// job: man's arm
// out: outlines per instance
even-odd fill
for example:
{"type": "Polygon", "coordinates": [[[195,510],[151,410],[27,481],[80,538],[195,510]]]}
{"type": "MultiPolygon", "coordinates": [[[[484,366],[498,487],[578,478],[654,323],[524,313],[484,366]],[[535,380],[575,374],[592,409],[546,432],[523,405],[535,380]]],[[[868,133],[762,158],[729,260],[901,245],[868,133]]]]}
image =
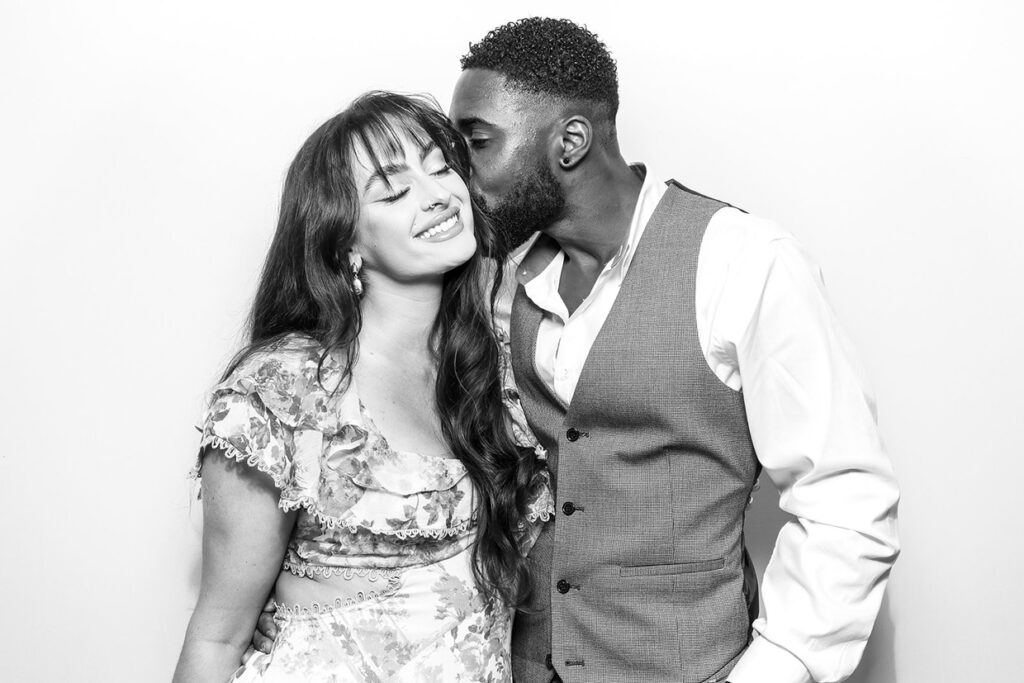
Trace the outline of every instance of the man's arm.
{"type": "Polygon", "coordinates": [[[898,553],[896,510],[899,495],[891,465],[878,433],[874,402],[849,344],[838,325],[816,268],[789,235],[765,228],[759,220],[735,212],[725,219],[761,223],[747,233],[755,238],[733,242],[734,258],[708,301],[712,324],[707,331],[705,349],[716,373],[734,389],[742,389],[753,443],[763,467],[780,491],[780,507],[797,518],[782,527],[762,584],[766,615],[753,624],[758,636],[728,678],[733,683],[794,683],[842,681],[851,674],[859,661],[879,608],[889,571],[898,553]]]}

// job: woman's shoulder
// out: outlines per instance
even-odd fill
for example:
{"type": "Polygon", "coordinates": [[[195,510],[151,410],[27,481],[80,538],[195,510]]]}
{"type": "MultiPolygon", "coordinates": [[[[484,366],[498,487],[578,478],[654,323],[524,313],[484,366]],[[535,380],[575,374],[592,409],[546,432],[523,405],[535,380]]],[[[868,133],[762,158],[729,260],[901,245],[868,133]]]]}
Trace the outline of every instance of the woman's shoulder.
{"type": "Polygon", "coordinates": [[[218,386],[231,385],[240,382],[248,382],[261,386],[271,383],[279,384],[285,381],[293,382],[307,379],[312,375],[314,380],[318,374],[323,378],[329,378],[339,366],[333,354],[325,354],[323,345],[313,338],[303,335],[293,333],[251,349],[235,362],[234,366],[224,379],[218,386]]]}
{"type": "Polygon", "coordinates": [[[304,335],[290,334],[251,351],[244,356],[224,379],[213,387],[211,400],[230,394],[258,399],[275,417],[291,428],[331,431],[338,426],[339,419],[350,411],[344,410],[348,393],[344,363],[332,352],[327,352],[321,342],[304,335]]]}

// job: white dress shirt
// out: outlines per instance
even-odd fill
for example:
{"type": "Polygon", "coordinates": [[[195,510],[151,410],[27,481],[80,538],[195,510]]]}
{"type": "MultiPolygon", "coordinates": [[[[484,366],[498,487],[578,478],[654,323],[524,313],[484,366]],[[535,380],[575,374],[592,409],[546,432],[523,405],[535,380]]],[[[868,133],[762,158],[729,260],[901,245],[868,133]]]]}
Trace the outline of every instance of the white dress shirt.
{"type": "MultiPolygon", "coordinates": [[[[850,675],[859,661],[878,611],[889,571],[897,555],[896,510],[899,492],[889,460],[878,433],[874,401],[864,376],[828,302],[820,272],[792,236],[774,224],[731,208],[722,208],[710,219],[697,263],[695,307],[700,344],[710,369],[728,388],[743,392],[749,427],[758,458],[780,493],[780,507],[797,518],[782,527],[761,584],[765,613],[753,623],[756,637],[727,679],[733,683],[797,683],[841,681],[850,675]]],[[[566,406],[571,402],[585,360],[615,300],[650,217],[667,189],[663,182],[647,172],[624,245],[603,270],[589,295],[570,316],[557,290],[566,253],[539,254],[532,240],[514,254],[496,315],[507,331],[515,285],[521,282],[532,301],[545,312],[538,331],[535,362],[539,377],[566,406]]]]}

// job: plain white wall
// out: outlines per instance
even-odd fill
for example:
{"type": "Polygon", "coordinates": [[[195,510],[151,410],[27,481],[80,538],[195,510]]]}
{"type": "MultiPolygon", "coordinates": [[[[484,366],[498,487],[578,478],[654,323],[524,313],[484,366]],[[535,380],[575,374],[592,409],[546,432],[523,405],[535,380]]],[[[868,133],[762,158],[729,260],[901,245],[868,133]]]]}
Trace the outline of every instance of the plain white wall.
{"type": "MultiPolygon", "coordinates": [[[[805,2],[547,3],[410,3],[20,2],[0,4],[0,292],[4,325],[0,341],[0,529],[3,546],[0,679],[11,681],[156,681],[170,676],[197,588],[201,513],[184,478],[196,449],[195,421],[206,389],[235,346],[273,224],[286,163],[315,126],[367,88],[432,92],[446,106],[466,45],[500,22],[533,14],[568,16],[598,32],[619,60],[622,99],[620,130],[625,154],[695,188],[778,220],[799,236],[824,267],[836,308],[861,351],[877,390],[883,429],[904,488],[901,525],[905,548],[857,681],[877,683],[1016,679],[1015,648],[1021,641],[1021,452],[1022,232],[1022,12],[1015,2],[805,2]]],[[[756,502],[749,536],[762,567],[781,519],[767,484],[756,502]]]]}

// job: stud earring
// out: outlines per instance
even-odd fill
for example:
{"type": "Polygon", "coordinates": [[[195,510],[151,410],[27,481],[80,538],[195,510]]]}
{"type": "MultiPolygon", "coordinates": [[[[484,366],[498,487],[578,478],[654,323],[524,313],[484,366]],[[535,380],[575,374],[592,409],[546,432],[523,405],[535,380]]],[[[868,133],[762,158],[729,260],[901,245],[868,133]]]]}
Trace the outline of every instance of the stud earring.
{"type": "Polygon", "coordinates": [[[564,167],[568,167],[572,160],[568,157],[563,157],[561,160],[561,165],[564,167]]]}

